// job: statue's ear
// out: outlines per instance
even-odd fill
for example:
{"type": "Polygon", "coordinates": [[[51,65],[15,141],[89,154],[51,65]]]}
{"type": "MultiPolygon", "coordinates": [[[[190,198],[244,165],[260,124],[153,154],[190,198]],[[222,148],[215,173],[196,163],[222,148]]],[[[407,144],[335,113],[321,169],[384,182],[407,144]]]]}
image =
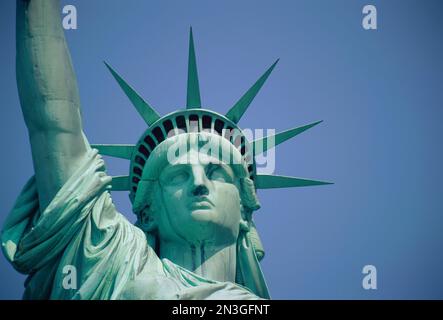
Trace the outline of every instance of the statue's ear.
{"type": "Polygon", "coordinates": [[[150,212],[149,213],[149,209],[144,209],[140,215],[140,217],[138,223],[141,228],[146,232],[150,232],[151,233],[157,230],[158,226],[158,224],[154,215],[150,212]]]}
{"type": "Polygon", "coordinates": [[[158,225],[154,215],[149,208],[145,208],[143,211],[137,214],[138,217],[135,225],[141,229],[145,233],[147,240],[149,246],[155,250],[158,255],[159,251],[157,238],[158,225]]]}

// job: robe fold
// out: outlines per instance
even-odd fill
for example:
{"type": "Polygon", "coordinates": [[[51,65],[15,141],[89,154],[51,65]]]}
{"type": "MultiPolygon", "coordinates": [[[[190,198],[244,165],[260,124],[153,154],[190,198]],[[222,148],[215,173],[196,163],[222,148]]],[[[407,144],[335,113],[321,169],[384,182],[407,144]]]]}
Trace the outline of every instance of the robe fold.
{"type": "Polygon", "coordinates": [[[259,299],[246,288],[235,283],[214,281],[195,274],[166,259],[160,259],[148,243],[144,232],[132,224],[115,208],[109,192],[110,180],[104,172],[104,162],[94,148],[72,176],[58,192],[45,210],[41,212],[39,207],[38,192],[34,178],[30,179],[23,189],[5,223],[1,235],[2,249],[6,257],[19,272],[29,275],[25,283],[24,299],[259,299]]]}

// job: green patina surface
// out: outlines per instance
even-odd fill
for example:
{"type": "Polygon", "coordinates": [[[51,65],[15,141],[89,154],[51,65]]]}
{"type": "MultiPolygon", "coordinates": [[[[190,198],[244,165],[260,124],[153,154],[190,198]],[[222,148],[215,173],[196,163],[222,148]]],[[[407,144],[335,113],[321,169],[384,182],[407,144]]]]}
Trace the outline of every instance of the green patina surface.
{"type": "Polygon", "coordinates": [[[292,177],[257,174],[254,157],[318,124],[319,122],[287,130],[266,138],[248,142],[237,124],[278,62],[274,63],[231,108],[226,115],[202,108],[193,35],[190,31],[186,108],[163,117],[112,68],[106,64],[119,85],[146,123],[148,128],[135,145],[90,144],[83,133],[77,84],[60,21],[59,2],[55,0],[17,0],[17,80],[22,110],[29,132],[36,175],[25,186],[3,227],[1,236],[3,253],[17,270],[28,275],[24,297],[30,299],[251,299],[270,297],[259,262],[265,254],[252,217],[253,212],[260,208],[255,189],[294,187],[330,184],[326,182],[292,177]],[[110,191],[128,191],[138,222],[134,226],[114,207],[110,191]],[[106,174],[101,154],[130,160],[129,176],[110,177],[106,174]],[[235,163],[201,151],[201,144],[228,152],[235,163]],[[173,161],[167,157],[168,150],[175,145],[188,147],[173,161]],[[75,283],[66,288],[66,266],[75,267],[75,283]],[[238,129],[240,140],[225,136],[223,130],[238,129]],[[194,145],[188,142],[193,139],[199,142],[194,145]]]}

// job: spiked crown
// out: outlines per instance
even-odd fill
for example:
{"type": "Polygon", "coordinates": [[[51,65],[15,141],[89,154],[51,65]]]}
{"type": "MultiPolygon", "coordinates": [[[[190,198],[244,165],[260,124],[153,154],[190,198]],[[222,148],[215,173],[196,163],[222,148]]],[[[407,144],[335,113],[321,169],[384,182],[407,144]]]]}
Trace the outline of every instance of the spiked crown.
{"type": "Polygon", "coordinates": [[[232,130],[241,131],[237,124],[279,61],[277,59],[266,71],[230,109],[225,116],[216,112],[202,108],[201,101],[192,29],[190,31],[187,88],[187,100],[186,109],[173,112],[165,116],[161,117],[153,107],[147,102],[110,66],[104,62],[117,82],[148,126],[136,144],[129,145],[115,144],[96,144],[91,146],[98,149],[101,154],[130,160],[130,168],[129,175],[112,177],[112,190],[121,191],[129,191],[131,200],[135,198],[146,162],[154,150],[160,143],[174,135],[182,133],[208,131],[226,138],[241,152],[242,156],[247,157],[248,149],[252,147],[252,162],[247,168],[250,179],[254,181],[255,189],[298,187],[330,184],[330,182],[275,175],[267,175],[257,174],[254,156],[271,148],[301,133],[323,121],[318,121],[310,124],[290,129],[264,138],[249,142],[243,134],[236,136],[224,136],[224,132],[232,130]]]}

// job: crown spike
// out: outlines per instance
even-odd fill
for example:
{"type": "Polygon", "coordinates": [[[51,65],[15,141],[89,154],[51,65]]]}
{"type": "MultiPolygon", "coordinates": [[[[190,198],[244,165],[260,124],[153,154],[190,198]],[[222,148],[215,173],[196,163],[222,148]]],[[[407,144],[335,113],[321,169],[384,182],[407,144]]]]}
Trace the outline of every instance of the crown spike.
{"type": "Polygon", "coordinates": [[[227,118],[231,120],[235,123],[238,123],[241,118],[263,85],[278,62],[279,60],[278,58],[273,64],[254,84],[237,102],[228,112],[226,115],[227,118]]]}
{"type": "Polygon", "coordinates": [[[149,127],[151,125],[160,118],[160,115],[130,86],[111,66],[104,62],[106,66],[110,71],[113,76],[127,96],[135,107],[146,123],[149,127]]]}
{"type": "Polygon", "coordinates": [[[197,68],[193,36],[192,27],[190,28],[189,45],[188,70],[187,89],[187,109],[194,108],[201,108],[201,102],[199,84],[197,68]]]}
{"type": "Polygon", "coordinates": [[[313,127],[324,121],[322,120],[303,126],[294,128],[277,133],[278,134],[268,136],[264,138],[258,139],[253,142],[254,155],[260,154],[280,144],[313,127]],[[268,145],[268,140],[274,138],[273,144],[271,140],[268,145]]]}
{"type": "Polygon", "coordinates": [[[283,188],[296,187],[323,185],[334,184],[331,182],[319,181],[315,180],[311,180],[293,177],[273,175],[256,175],[255,184],[257,189],[283,188]]]}
{"type": "Polygon", "coordinates": [[[130,183],[129,176],[114,176],[113,178],[112,176],[111,189],[113,191],[129,191],[130,189],[130,183]]]}
{"type": "Polygon", "coordinates": [[[135,145],[121,144],[92,144],[91,147],[96,149],[100,152],[99,153],[103,155],[119,158],[131,160],[133,152],[135,148],[135,145]]]}

